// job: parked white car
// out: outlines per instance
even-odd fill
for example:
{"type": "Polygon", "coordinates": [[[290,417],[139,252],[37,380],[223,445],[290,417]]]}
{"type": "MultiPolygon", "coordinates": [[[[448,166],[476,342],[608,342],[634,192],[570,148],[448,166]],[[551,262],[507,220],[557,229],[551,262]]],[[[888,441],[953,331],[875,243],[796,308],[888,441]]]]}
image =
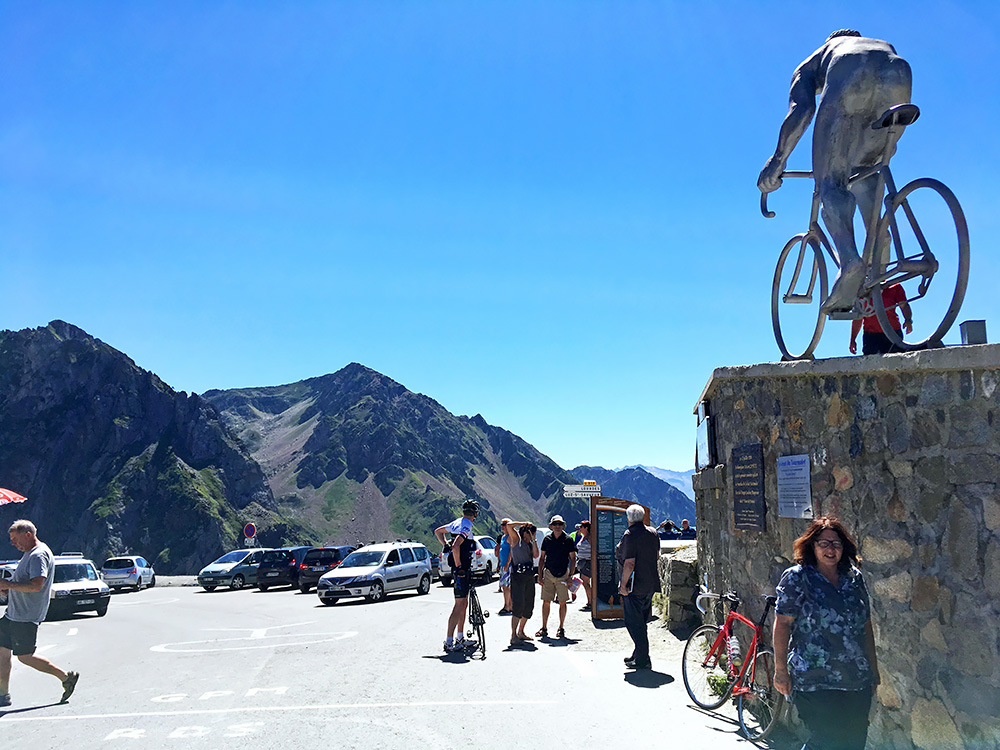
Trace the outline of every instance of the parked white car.
{"type": "Polygon", "coordinates": [[[151,587],[155,585],[155,573],[153,568],[142,556],[120,556],[107,559],[101,571],[102,577],[112,590],[117,590],[123,588],[133,588],[138,591],[145,587],[151,587]]]}
{"type": "Polygon", "coordinates": [[[423,544],[411,542],[386,542],[362,547],[348,555],[338,567],[320,577],[317,583],[317,595],[324,605],[332,605],[344,598],[363,596],[370,602],[381,602],[388,593],[414,588],[420,594],[428,594],[431,584],[431,570],[430,553],[423,544]]]}
{"type": "Polygon", "coordinates": [[[55,567],[47,619],[56,619],[74,613],[84,611],[95,611],[98,616],[104,616],[107,611],[111,593],[109,586],[101,579],[94,563],[90,560],[83,558],[82,554],[67,554],[54,557],[55,567]]]}
{"type": "MultiPolygon", "coordinates": [[[[498,563],[494,539],[488,536],[481,535],[472,537],[476,545],[472,557],[472,570],[473,578],[477,577],[484,583],[491,582],[494,574],[498,568],[498,563]]],[[[439,576],[443,586],[451,585],[453,577],[451,562],[451,549],[450,544],[440,555],[439,576]]]]}

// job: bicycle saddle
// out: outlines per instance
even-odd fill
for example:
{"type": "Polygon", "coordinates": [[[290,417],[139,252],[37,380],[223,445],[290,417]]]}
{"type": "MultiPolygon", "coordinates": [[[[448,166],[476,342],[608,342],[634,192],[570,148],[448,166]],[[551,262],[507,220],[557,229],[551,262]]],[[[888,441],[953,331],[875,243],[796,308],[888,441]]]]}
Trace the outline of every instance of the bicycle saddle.
{"type": "Polygon", "coordinates": [[[883,113],[877,121],[872,124],[871,128],[875,130],[890,127],[895,125],[908,126],[917,120],[920,114],[920,110],[916,105],[910,104],[901,104],[891,107],[883,113]]]}

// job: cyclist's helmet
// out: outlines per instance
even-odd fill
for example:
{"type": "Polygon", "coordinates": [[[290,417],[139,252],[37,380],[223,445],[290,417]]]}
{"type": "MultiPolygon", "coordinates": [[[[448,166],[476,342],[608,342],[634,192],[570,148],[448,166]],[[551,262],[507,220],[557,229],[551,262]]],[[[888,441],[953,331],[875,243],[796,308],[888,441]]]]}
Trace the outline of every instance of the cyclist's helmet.
{"type": "Polygon", "coordinates": [[[463,513],[474,513],[478,514],[480,509],[479,504],[475,500],[469,499],[462,504],[462,509],[463,513]]]}

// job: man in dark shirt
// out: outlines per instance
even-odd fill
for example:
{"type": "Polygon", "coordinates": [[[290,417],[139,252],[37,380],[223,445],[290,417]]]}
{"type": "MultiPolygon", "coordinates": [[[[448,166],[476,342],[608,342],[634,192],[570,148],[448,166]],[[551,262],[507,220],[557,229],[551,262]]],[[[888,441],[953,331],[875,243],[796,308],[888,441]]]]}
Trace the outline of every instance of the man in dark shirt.
{"type": "Polygon", "coordinates": [[[556,637],[561,639],[565,638],[564,626],[569,598],[568,581],[575,569],[576,547],[572,539],[564,533],[565,523],[561,515],[554,515],[550,521],[549,527],[553,531],[543,539],[539,560],[539,569],[542,605],[542,626],[535,636],[541,638],[547,637],[547,622],[552,601],[558,599],[559,605],[559,626],[556,637]]]}
{"type": "Polygon", "coordinates": [[[653,594],[661,589],[657,565],[660,543],[656,530],[644,524],[645,510],[642,505],[634,504],[627,508],[626,515],[629,525],[619,544],[623,565],[619,592],[623,598],[625,625],[634,643],[633,654],[624,661],[629,669],[651,669],[647,628],[647,620],[651,612],[653,594]]]}

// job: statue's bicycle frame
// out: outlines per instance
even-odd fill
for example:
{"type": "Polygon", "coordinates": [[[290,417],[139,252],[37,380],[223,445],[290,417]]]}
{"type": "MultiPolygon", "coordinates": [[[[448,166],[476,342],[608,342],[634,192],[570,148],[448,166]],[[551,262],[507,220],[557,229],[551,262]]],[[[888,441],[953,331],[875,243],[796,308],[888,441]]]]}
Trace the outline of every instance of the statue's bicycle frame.
{"type": "MultiPolygon", "coordinates": [[[[825,314],[819,311],[828,294],[825,253],[839,269],[839,256],[819,225],[820,201],[818,189],[814,190],[808,231],[796,235],[787,242],[779,257],[772,286],[771,301],[772,325],[783,360],[810,359],[822,335],[826,318],[854,319],[869,315],[872,307],[886,336],[902,351],[938,345],[957,317],[967,287],[969,262],[969,241],[967,224],[961,207],[951,190],[939,181],[928,178],[914,180],[897,191],[888,164],[904,128],[918,118],[919,110],[914,104],[902,104],[889,109],[872,125],[872,129],[887,128],[888,137],[880,163],[863,169],[850,177],[848,185],[873,177],[877,177],[876,196],[884,196],[884,201],[874,201],[873,216],[865,217],[865,227],[877,227],[875,232],[867,231],[862,258],[867,272],[853,309],[825,314]],[[930,335],[919,341],[904,342],[900,333],[891,326],[881,292],[893,284],[920,278],[915,294],[908,296],[907,303],[925,297],[940,264],[908,200],[915,194],[942,199],[954,223],[955,234],[954,243],[949,239],[947,248],[937,247],[940,258],[945,259],[944,251],[957,270],[955,288],[944,316],[930,335]],[[817,320],[805,348],[790,347],[782,333],[780,315],[785,305],[809,305],[810,321],[814,302],[817,320]],[[905,221],[919,247],[911,249],[911,256],[904,251],[900,227],[905,221]],[[795,260],[787,285],[781,278],[786,265],[795,260]],[[869,298],[872,305],[863,305],[869,298]]],[[[812,171],[784,171],[781,178],[813,178],[812,171]]],[[[768,219],[775,215],[767,209],[767,193],[761,195],[761,211],[768,219]]]]}

